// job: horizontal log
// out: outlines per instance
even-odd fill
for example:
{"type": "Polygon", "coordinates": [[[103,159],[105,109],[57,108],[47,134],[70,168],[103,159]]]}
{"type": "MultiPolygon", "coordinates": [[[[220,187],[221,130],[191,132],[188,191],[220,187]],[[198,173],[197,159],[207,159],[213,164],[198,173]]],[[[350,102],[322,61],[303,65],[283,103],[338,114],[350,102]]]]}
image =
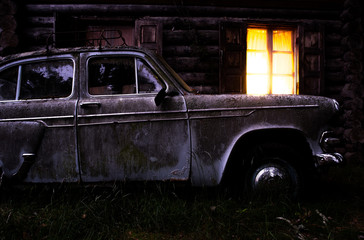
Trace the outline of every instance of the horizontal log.
{"type": "MultiPolygon", "coordinates": [[[[26,4],[26,10],[30,12],[48,13],[50,12],[92,14],[98,13],[133,16],[187,16],[196,16],[205,17],[209,16],[218,17],[241,17],[243,16],[251,18],[275,18],[314,19],[337,19],[341,11],[336,9],[331,10],[321,9],[323,10],[299,9],[295,6],[289,9],[274,9],[265,7],[253,8],[234,7],[212,6],[188,6],[166,5],[149,5],[127,4],[26,4]]],[[[313,9],[316,4],[312,4],[313,9]]]]}
{"type": "Polygon", "coordinates": [[[200,86],[195,85],[197,86],[191,85],[193,86],[189,86],[196,91],[198,92],[196,93],[205,94],[217,94],[219,91],[219,87],[214,85],[210,86],[204,85],[205,86],[198,85],[200,86]]]}
{"type": "Polygon", "coordinates": [[[197,85],[219,85],[218,72],[216,74],[206,73],[197,73],[195,72],[191,73],[183,72],[179,72],[178,75],[185,81],[190,84],[197,85]]]}
{"type": "Polygon", "coordinates": [[[335,72],[327,71],[325,75],[325,82],[329,84],[336,84],[345,83],[345,77],[343,72],[335,72]]]}
{"type": "Polygon", "coordinates": [[[219,67],[219,63],[218,58],[210,58],[206,59],[209,61],[202,61],[201,58],[197,57],[174,57],[172,58],[165,58],[166,60],[176,72],[214,72],[218,71],[219,67]]]}
{"type": "MultiPolygon", "coordinates": [[[[24,37],[19,40],[22,41],[26,38],[26,44],[22,43],[24,46],[25,44],[25,50],[31,50],[46,49],[47,45],[47,42],[49,35],[53,30],[53,28],[30,28],[23,32],[24,37]]],[[[53,38],[51,36],[50,43],[51,43],[53,38]]]]}
{"type": "Polygon", "coordinates": [[[189,17],[191,18],[181,17],[183,18],[177,17],[173,18],[169,17],[162,17],[158,18],[152,18],[155,20],[163,22],[163,28],[174,31],[172,30],[188,30],[193,29],[214,30],[218,30],[219,28],[219,24],[222,20],[220,18],[204,17],[206,18],[193,17],[195,18],[189,17]]]}
{"type": "Polygon", "coordinates": [[[342,59],[338,58],[336,59],[327,59],[326,64],[326,70],[330,72],[330,71],[333,72],[338,72],[342,71],[344,67],[344,63],[342,59]]]}
{"type": "Polygon", "coordinates": [[[183,45],[188,44],[217,45],[219,44],[219,31],[211,30],[178,30],[174,31],[163,31],[163,41],[165,45],[183,45]]]}
{"type": "Polygon", "coordinates": [[[342,36],[340,34],[336,33],[327,33],[325,36],[325,40],[326,44],[333,44],[340,45],[342,38],[342,36]]]}
{"type": "Polygon", "coordinates": [[[55,18],[53,16],[49,17],[33,16],[34,17],[30,17],[26,18],[26,24],[29,25],[36,27],[37,26],[53,26],[53,25],[55,22],[55,18]]]}
{"type": "Polygon", "coordinates": [[[334,96],[340,95],[341,92],[343,88],[343,86],[339,85],[335,86],[326,86],[326,95],[330,95],[331,96],[336,95],[334,96]]]}
{"type": "Polygon", "coordinates": [[[54,27],[38,27],[34,28],[29,28],[24,31],[24,33],[27,38],[40,39],[45,39],[54,31],[53,28],[54,27]]]}
{"type": "Polygon", "coordinates": [[[180,57],[195,56],[202,55],[205,57],[218,57],[219,55],[219,47],[217,46],[198,46],[194,47],[188,46],[165,46],[163,49],[163,56],[166,57],[176,57],[176,56],[180,57]]]}
{"type": "Polygon", "coordinates": [[[341,32],[342,24],[342,22],[338,20],[339,21],[331,21],[325,24],[325,31],[328,33],[336,33],[341,32]]]}
{"type": "Polygon", "coordinates": [[[342,46],[326,46],[325,55],[327,59],[330,58],[341,58],[343,56],[344,52],[342,48],[340,47],[342,46]]]}

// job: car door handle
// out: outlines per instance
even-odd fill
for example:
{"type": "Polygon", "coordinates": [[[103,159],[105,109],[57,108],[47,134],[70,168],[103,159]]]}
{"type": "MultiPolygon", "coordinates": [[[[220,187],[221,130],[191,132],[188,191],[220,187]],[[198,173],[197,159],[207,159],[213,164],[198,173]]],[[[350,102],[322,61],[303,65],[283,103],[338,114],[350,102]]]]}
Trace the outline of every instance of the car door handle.
{"type": "Polygon", "coordinates": [[[97,102],[85,102],[80,104],[81,108],[96,107],[100,107],[101,105],[101,103],[97,102]]]}

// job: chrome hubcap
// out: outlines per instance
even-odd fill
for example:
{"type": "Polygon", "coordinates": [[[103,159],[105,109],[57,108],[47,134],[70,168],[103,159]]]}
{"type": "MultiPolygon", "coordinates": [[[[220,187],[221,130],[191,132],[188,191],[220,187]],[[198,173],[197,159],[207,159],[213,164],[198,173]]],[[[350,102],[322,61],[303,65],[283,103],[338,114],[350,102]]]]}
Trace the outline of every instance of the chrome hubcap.
{"type": "Polygon", "coordinates": [[[291,185],[291,181],[289,175],[286,170],[280,167],[276,166],[266,166],[266,167],[259,169],[254,176],[253,181],[253,185],[254,189],[262,189],[270,191],[282,191],[282,190],[290,188],[291,185]]]}

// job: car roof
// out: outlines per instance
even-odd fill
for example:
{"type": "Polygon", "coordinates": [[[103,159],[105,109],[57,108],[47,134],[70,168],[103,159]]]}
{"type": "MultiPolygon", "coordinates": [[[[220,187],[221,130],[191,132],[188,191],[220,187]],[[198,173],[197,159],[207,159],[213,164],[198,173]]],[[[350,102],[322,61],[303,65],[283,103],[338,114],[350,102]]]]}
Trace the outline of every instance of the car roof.
{"type": "MultiPolygon", "coordinates": [[[[7,64],[10,62],[30,58],[45,57],[50,56],[54,56],[66,54],[74,54],[95,52],[99,53],[106,52],[132,52],[144,54],[152,58],[156,63],[161,61],[168,65],[159,55],[154,52],[150,50],[138,47],[127,46],[107,47],[97,47],[91,46],[93,47],[85,47],[63,48],[53,48],[33,51],[14,54],[6,56],[2,58],[0,56],[0,66],[7,64]]],[[[179,83],[180,87],[182,87],[184,92],[194,92],[194,90],[187,85],[177,74],[172,74],[174,79],[179,83]]],[[[173,70],[170,69],[166,71],[173,70]]]]}
{"type": "Polygon", "coordinates": [[[19,60],[31,57],[53,56],[57,55],[66,54],[79,53],[88,52],[92,52],[121,51],[131,51],[138,52],[146,54],[150,56],[155,55],[154,52],[150,51],[150,50],[137,47],[121,46],[119,47],[85,47],[63,48],[53,48],[46,50],[47,49],[26,52],[18,53],[1,57],[0,56],[1,65],[5,63],[7,63],[14,60],[19,60]]]}

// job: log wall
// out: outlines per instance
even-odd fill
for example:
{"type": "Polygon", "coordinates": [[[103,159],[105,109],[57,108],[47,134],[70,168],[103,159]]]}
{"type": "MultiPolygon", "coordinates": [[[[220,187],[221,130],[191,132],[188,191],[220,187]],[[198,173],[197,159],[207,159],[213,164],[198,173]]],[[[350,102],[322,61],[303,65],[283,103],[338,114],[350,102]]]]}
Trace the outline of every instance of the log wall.
{"type": "Polygon", "coordinates": [[[323,94],[336,97],[340,91],[340,78],[337,74],[341,72],[342,64],[340,41],[341,35],[337,35],[337,30],[340,26],[339,11],[335,10],[298,10],[250,8],[241,8],[208,6],[202,7],[190,6],[186,7],[166,5],[161,6],[155,5],[132,5],[102,4],[98,5],[88,4],[76,5],[58,4],[29,4],[24,6],[24,14],[26,18],[22,22],[23,50],[34,50],[44,47],[48,33],[57,30],[57,26],[63,23],[67,26],[71,26],[75,23],[65,21],[62,16],[68,15],[77,19],[97,19],[117,25],[121,17],[130,21],[149,20],[162,23],[163,37],[162,55],[166,60],[181,76],[189,85],[202,93],[219,93],[219,68],[221,60],[219,56],[220,38],[219,26],[223,22],[231,22],[244,24],[248,23],[283,24],[289,24],[298,27],[306,25],[315,25],[326,26],[324,39],[326,48],[325,55],[321,60],[329,74],[323,74],[319,76],[325,76],[329,82],[326,87],[322,84],[315,86],[309,83],[305,85],[308,94],[323,94]],[[324,88],[315,92],[316,87],[324,88]]]}

